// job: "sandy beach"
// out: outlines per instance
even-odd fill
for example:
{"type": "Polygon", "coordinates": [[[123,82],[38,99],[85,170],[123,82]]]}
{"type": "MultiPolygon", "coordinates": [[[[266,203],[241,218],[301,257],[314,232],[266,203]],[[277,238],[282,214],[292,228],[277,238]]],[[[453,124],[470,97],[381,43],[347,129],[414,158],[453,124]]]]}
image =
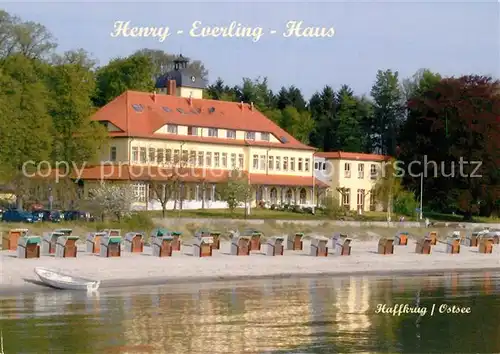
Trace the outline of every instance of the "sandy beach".
{"type": "Polygon", "coordinates": [[[102,281],[101,288],[125,286],[139,286],[222,280],[250,279],[276,277],[306,276],[417,273],[455,271],[500,270],[500,245],[495,245],[492,254],[480,254],[477,247],[461,246],[460,254],[446,254],[446,244],[439,243],[433,247],[430,255],[415,254],[415,241],[410,239],[407,246],[395,246],[393,255],[381,255],[376,253],[378,240],[362,241],[353,240],[351,256],[312,257],[306,254],[309,249],[309,241],[304,239],[304,251],[285,250],[283,256],[267,257],[261,252],[254,251],[248,256],[229,256],[230,241],[221,241],[221,250],[214,250],[212,257],[196,258],[191,255],[191,246],[185,243],[181,251],[174,252],[172,257],[159,258],[151,256],[151,248],[145,245],[143,254],[122,252],[122,256],[118,258],[104,258],[86,253],[83,244],[79,245],[78,258],[56,258],[52,256],[43,256],[38,259],[17,259],[14,251],[0,251],[0,293],[22,290],[29,291],[43,290],[42,286],[31,283],[39,280],[32,269],[38,266],[56,269],[64,273],[102,281]]]}

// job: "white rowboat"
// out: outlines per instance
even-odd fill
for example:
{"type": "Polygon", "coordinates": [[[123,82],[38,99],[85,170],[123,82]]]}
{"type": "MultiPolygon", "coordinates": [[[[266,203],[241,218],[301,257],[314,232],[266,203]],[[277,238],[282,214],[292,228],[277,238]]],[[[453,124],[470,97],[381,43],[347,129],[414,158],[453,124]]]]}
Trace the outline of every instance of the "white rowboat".
{"type": "Polygon", "coordinates": [[[85,290],[88,292],[93,292],[97,290],[100,285],[100,281],[96,281],[67,275],[53,270],[41,267],[36,267],[34,270],[37,275],[42,281],[50,286],[58,289],[71,290],[85,290]]]}

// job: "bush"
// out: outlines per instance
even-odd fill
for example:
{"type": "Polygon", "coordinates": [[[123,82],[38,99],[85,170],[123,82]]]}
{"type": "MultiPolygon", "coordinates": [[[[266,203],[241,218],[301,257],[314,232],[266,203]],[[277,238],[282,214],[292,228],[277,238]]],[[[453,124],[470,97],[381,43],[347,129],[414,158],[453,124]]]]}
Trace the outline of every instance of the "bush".
{"type": "Polygon", "coordinates": [[[332,196],[325,197],[324,210],[325,215],[332,219],[337,218],[341,215],[343,215],[344,214],[342,208],[339,204],[339,200],[336,198],[332,196]]]}
{"type": "Polygon", "coordinates": [[[401,191],[395,199],[394,201],[394,205],[393,209],[395,213],[407,216],[415,216],[418,206],[418,202],[417,202],[413,193],[408,191],[401,191]]]}
{"type": "Polygon", "coordinates": [[[148,235],[155,227],[155,226],[150,216],[145,213],[139,213],[132,213],[122,218],[120,222],[115,221],[101,222],[97,222],[93,224],[96,230],[108,229],[112,228],[121,229],[125,232],[144,232],[148,235]]]}

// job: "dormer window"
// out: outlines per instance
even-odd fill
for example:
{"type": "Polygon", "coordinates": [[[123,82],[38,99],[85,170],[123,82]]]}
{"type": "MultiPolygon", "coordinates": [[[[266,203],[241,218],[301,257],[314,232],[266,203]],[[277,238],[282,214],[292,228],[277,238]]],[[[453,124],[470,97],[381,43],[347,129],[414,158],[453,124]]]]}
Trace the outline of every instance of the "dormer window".
{"type": "Polygon", "coordinates": [[[186,114],[184,110],[181,108],[177,108],[177,111],[182,114],[186,114]]]}
{"type": "Polygon", "coordinates": [[[171,112],[172,111],[169,107],[165,106],[162,107],[165,112],[171,112]]]}
{"type": "Polygon", "coordinates": [[[141,104],[132,104],[133,109],[137,112],[143,112],[144,108],[145,107],[141,104]]]}
{"type": "Polygon", "coordinates": [[[265,141],[269,141],[270,139],[270,134],[266,132],[261,132],[261,140],[265,141]]]}
{"type": "Polygon", "coordinates": [[[218,137],[218,129],[216,128],[209,128],[208,131],[208,136],[211,137],[218,137]]]}
{"type": "Polygon", "coordinates": [[[248,140],[255,140],[255,132],[246,132],[245,137],[248,140]]]}
{"type": "Polygon", "coordinates": [[[171,134],[177,134],[178,132],[178,126],[176,125],[167,125],[167,132],[171,134]]]}
{"type": "Polygon", "coordinates": [[[226,138],[231,139],[236,139],[236,131],[234,130],[227,130],[226,133],[226,138]]]}

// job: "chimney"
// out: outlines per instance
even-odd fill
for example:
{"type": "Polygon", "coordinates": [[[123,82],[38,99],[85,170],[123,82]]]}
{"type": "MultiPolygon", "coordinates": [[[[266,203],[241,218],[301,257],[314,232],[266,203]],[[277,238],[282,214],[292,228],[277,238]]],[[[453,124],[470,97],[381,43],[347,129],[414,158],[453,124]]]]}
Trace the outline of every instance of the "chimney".
{"type": "Polygon", "coordinates": [[[153,93],[153,102],[156,102],[156,97],[157,93],[155,89],[153,93]]]}
{"type": "Polygon", "coordinates": [[[244,103],[242,100],[240,103],[240,109],[243,110],[244,104],[244,103]]]}
{"type": "Polygon", "coordinates": [[[254,109],[254,103],[252,102],[251,101],[250,106],[251,111],[255,110],[254,109]]]}
{"type": "Polygon", "coordinates": [[[168,83],[168,88],[167,93],[172,96],[176,96],[176,81],[174,80],[169,80],[168,83]]]}
{"type": "Polygon", "coordinates": [[[192,106],[192,93],[191,91],[189,98],[189,105],[192,106]]]}

